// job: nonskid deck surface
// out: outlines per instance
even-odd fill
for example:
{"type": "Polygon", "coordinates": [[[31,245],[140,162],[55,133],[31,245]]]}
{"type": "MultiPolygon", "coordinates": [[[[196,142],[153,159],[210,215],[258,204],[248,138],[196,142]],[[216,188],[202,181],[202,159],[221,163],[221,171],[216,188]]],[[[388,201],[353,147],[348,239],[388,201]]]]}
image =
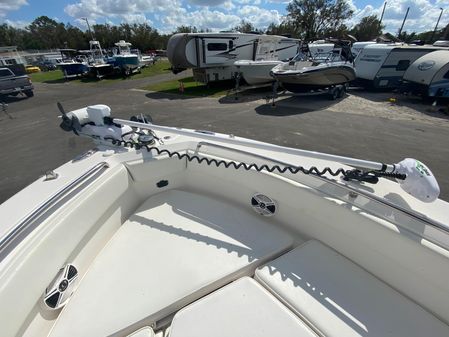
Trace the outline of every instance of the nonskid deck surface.
{"type": "Polygon", "coordinates": [[[212,198],[180,190],[172,190],[149,197],[120,228],[94,261],[69,302],[59,316],[51,332],[50,336],[103,336],[115,334],[124,335],[146,325],[152,324],[174,313],[181,308],[241,276],[252,275],[255,269],[263,263],[276,257],[291,248],[293,241],[289,235],[251,210],[249,206],[246,210],[212,198]]]}
{"type": "Polygon", "coordinates": [[[312,337],[317,335],[331,337],[382,337],[393,336],[398,337],[449,336],[449,326],[360,267],[337,252],[316,240],[310,240],[300,246],[261,267],[256,270],[255,280],[245,277],[238,280],[189,305],[177,312],[172,321],[170,332],[170,337],[209,337],[247,336],[257,337],[278,335],[283,336],[312,337]]]}

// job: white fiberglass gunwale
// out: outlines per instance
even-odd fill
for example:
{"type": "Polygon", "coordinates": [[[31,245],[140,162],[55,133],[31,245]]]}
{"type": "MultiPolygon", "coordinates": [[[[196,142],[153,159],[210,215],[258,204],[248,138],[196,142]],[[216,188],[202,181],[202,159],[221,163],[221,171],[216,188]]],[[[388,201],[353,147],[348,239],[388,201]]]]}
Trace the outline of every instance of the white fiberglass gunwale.
{"type": "MultiPolygon", "coordinates": [[[[351,169],[351,165],[357,167],[367,167],[377,170],[385,169],[394,170],[394,165],[389,165],[356,159],[285,147],[223,134],[209,132],[150,125],[151,129],[157,131],[158,135],[167,138],[164,145],[157,146],[161,150],[166,149],[172,152],[177,151],[181,153],[200,154],[204,156],[216,156],[239,162],[287,166],[299,166],[308,167],[315,166],[319,168],[329,167],[334,170],[338,168],[351,169]],[[204,149],[208,147],[223,150],[219,155],[216,151],[209,152],[204,149]],[[232,155],[224,155],[223,151],[227,153],[232,155]],[[346,164],[341,166],[338,162],[346,164]]],[[[375,202],[383,207],[392,209],[391,214],[397,212],[410,218],[410,222],[422,222],[431,227],[424,236],[432,242],[449,247],[449,231],[447,215],[438,212],[439,200],[430,204],[424,204],[412,198],[407,199],[404,206],[391,201],[387,196],[393,194],[401,195],[401,191],[398,184],[384,180],[375,185],[362,186],[357,182],[349,182],[327,175],[322,177],[315,175],[295,175],[287,172],[283,174],[265,172],[287,178],[304,184],[329,196],[350,204],[356,205],[365,211],[373,213],[366,205],[370,202],[375,202]],[[426,213],[432,214],[433,218],[425,217],[426,213]],[[346,191],[342,196],[341,190],[346,191]]],[[[11,218],[8,226],[0,228],[0,253],[22,232],[20,230],[29,220],[43,211],[42,207],[49,206],[52,199],[58,196],[63,197],[66,190],[98,165],[114,166],[143,157],[165,157],[164,153],[158,156],[154,153],[148,153],[144,150],[136,151],[119,147],[106,148],[83,160],[66,164],[57,170],[63,176],[67,177],[70,171],[80,172],[78,166],[86,167],[87,162],[93,165],[78,178],[73,180],[63,180],[63,184],[58,184],[57,179],[53,190],[47,193],[43,203],[35,202],[34,207],[29,207],[27,215],[22,218],[11,218]]],[[[22,203],[29,193],[25,190],[0,207],[15,209],[15,205],[22,203]]],[[[44,186],[55,182],[46,182],[41,179],[35,183],[44,186]]],[[[116,119],[114,122],[132,124],[133,122],[116,119]]],[[[387,220],[392,220],[381,213],[376,214],[387,220]]],[[[143,126],[136,122],[135,126],[143,126]]],[[[28,202],[27,206],[33,206],[28,202]]]]}

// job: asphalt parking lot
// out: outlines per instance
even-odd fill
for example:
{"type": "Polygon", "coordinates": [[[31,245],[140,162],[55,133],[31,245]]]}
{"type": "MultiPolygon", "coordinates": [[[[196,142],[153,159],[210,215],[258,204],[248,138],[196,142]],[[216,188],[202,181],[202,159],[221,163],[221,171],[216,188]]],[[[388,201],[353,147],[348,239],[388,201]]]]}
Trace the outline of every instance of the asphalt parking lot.
{"type": "Polygon", "coordinates": [[[35,97],[29,98],[9,98],[7,112],[0,111],[0,203],[45,173],[93,147],[91,141],[60,130],[56,102],[60,101],[68,111],[88,105],[102,103],[110,106],[114,116],[124,118],[141,113],[149,113],[156,124],[217,131],[293,147],[391,163],[395,163],[407,157],[417,158],[427,164],[436,176],[441,188],[441,198],[449,202],[449,148],[447,144],[449,133],[449,119],[447,115],[432,110],[430,106],[404,98],[392,103],[387,100],[392,94],[355,91],[340,102],[332,102],[323,97],[280,97],[273,106],[257,95],[241,97],[205,98],[153,93],[137,89],[151,82],[161,81],[175,77],[171,74],[136,80],[129,80],[114,84],[100,85],[67,83],[57,84],[35,83],[35,97]]]}

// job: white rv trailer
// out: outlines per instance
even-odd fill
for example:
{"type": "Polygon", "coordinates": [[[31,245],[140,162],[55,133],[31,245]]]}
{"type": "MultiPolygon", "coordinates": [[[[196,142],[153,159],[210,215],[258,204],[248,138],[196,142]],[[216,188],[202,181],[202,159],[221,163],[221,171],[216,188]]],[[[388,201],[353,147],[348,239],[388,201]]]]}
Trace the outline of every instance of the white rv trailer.
{"type": "Polygon", "coordinates": [[[312,57],[316,56],[317,54],[328,53],[329,53],[334,49],[335,45],[334,43],[328,43],[323,40],[319,40],[308,44],[308,48],[312,57]]]}
{"type": "Polygon", "coordinates": [[[449,97],[449,50],[438,50],[424,55],[419,58],[408,68],[403,77],[404,83],[404,91],[412,92],[412,93],[430,97],[449,97]]]}
{"type": "Polygon", "coordinates": [[[363,41],[359,42],[354,42],[351,47],[351,51],[355,58],[362,50],[362,49],[369,45],[376,44],[376,42],[374,41],[363,41]]]}
{"type": "MultiPolygon", "coordinates": [[[[309,49],[312,56],[314,56],[319,53],[327,53],[331,52],[334,48],[334,43],[325,42],[325,40],[319,40],[308,44],[309,49]]],[[[354,42],[351,47],[351,50],[355,58],[358,55],[362,49],[368,45],[375,44],[377,43],[374,41],[364,41],[362,42],[354,42]]]]}
{"type": "Polygon", "coordinates": [[[392,44],[372,44],[364,47],[355,60],[356,75],[358,80],[368,86],[383,89],[390,89],[399,87],[403,76],[405,72],[413,62],[422,56],[433,51],[442,49],[441,47],[425,46],[415,46],[392,44]]]}
{"type": "Polygon", "coordinates": [[[167,55],[172,67],[172,71],[176,73],[192,67],[195,80],[205,83],[216,81],[227,80],[233,79],[237,69],[234,65],[234,62],[240,60],[255,60],[256,56],[261,58],[261,50],[265,49],[266,55],[276,55],[277,59],[282,60],[286,60],[293,57],[297,54],[300,43],[300,40],[280,36],[268,35],[250,34],[234,32],[225,32],[221,33],[182,33],[173,35],[168,42],[167,49],[167,55]]]}

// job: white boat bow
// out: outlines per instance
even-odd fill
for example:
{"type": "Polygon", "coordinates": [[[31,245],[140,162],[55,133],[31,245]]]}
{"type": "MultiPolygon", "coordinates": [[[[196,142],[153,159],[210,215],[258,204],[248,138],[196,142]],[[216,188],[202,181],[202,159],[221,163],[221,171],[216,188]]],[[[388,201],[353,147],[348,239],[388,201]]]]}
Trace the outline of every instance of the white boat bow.
{"type": "Polygon", "coordinates": [[[19,192],[0,206],[0,317],[9,317],[2,323],[2,336],[153,336],[206,336],[265,336],[266,332],[288,336],[449,336],[449,309],[449,204],[438,198],[439,188],[429,168],[412,158],[394,164],[386,164],[284,147],[226,134],[154,125],[145,116],[136,116],[132,121],[113,119],[107,106],[97,105],[68,112],[62,110],[62,128],[93,139],[98,144],[95,149],[61,166],[19,192]]]}

